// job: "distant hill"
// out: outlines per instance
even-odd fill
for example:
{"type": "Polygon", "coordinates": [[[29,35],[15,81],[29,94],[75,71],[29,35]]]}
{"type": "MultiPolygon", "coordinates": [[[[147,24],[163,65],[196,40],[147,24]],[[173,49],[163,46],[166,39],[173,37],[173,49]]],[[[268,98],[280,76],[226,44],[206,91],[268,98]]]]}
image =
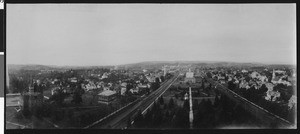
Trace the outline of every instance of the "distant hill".
{"type": "Polygon", "coordinates": [[[165,65],[169,65],[167,66],[173,65],[177,66],[178,65],[182,65],[184,66],[189,65],[206,66],[217,66],[217,67],[221,66],[225,67],[236,66],[247,66],[251,67],[256,66],[261,66],[266,64],[256,63],[243,63],[231,62],[227,62],[209,61],[148,61],[146,62],[133,63],[131,64],[119,65],[119,66],[127,68],[150,68],[161,67],[165,65]]]}
{"type": "Polygon", "coordinates": [[[124,67],[129,69],[142,68],[160,68],[165,65],[172,66],[172,65],[175,66],[179,65],[182,66],[187,66],[189,65],[194,66],[213,67],[229,67],[248,68],[260,68],[264,67],[275,68],[283,68],[285,67],[290,68],[294,68],[295,66],[296,65],[277,64],[267,64],[254,62],[252,63],[231,62],[217,61],[148,61],[144,62],[132,63],[130,64],[118,65],[118,67],[124,67]]]}
{"type": "Polygon", "coordinates": [[[31,64],[27,65],[13,64],[8,64],[7,67],[8,70],[22,70],[20,69],[29,70],[52,70],[56,68],[48,66],[42,65],[37,65],[31,64]]]}
{"type": "MultiPolygon", "coordinates": [[[[133,63],[129,64],[117,65],[117,67],[123,67],[127,69],[142,69],[140,68],[147,69],[160,68],[165,65],[170,66],[175,66],[179,65],[182,66],[186,66],[190,65],[194,66],[217,67],[260,67],[264,66],[273,67],[295,67],[295,65],[280,65],[282,64],[277,65],[273,64],[251,63],[245,63],[231,62],[211,61],[146,61],[144,62],[133,63]]],[[[22,70],[20,69],[27,70],[54,70],[59,71],[63,70],[76,69],[86,69],[107,68],[112,68],[115,66],[61,66],[47,65],[29,64],[25,65],[15,64],[8,64],[7,66],[8,72],[22,70]]]]}
{"type": "Polygon", "coordinates": [[[29,64],[26,65],[16,64],[8,64],[7,66],[8,72],[11,72],[20,70],[24,69],[22,70],[52,70],[59,71],[73,69],[87,69],[104,68],[110,68],[113,66],[62,66],[46,65],[29,64]]]}

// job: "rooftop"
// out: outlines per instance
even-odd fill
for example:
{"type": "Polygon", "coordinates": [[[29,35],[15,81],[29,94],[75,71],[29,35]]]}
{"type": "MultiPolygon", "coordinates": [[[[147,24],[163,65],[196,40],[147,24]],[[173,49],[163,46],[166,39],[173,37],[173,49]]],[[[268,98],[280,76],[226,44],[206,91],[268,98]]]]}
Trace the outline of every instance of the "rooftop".
{"type": "Polygon", "coordinates": [[[106,90],[102,92],[97,95],[106,96],[110,96],[117,93],[115,92],[117,91],[107,90],[106,90]]]}

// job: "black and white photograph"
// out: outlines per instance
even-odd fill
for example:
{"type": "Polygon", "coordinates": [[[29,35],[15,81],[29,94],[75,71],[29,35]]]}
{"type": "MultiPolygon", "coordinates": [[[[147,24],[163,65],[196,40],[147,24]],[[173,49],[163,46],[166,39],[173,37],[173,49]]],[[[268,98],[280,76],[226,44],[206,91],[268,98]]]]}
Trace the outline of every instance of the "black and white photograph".
{"type": "Polygon", "coordinates": [[[28,4],[6,3],[6,40],[5,123],[5,130],[46,129],[88,129],[141,130],[145,129],[158,130],[166,130],[183,129],[187,130],[204,129],[297,129],[297,107],[296,18],[296,3],[208,4],[144,4],[140,3],[106,4],[68,3],[28,4]]]}

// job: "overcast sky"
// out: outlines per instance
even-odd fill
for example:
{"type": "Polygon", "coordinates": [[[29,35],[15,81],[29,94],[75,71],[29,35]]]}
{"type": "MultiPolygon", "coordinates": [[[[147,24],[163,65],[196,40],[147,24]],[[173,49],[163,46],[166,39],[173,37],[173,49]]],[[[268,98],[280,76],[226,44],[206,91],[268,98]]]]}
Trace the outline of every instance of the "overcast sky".
{"type": "Polygon", "coordinates": [[[131,63],[146,61],[173,61],[177,60],[200,61],[219,61],[252,62],[284,64],[296,64],[296,4],[227,4],[223,5],[209,4],[102,4],[95,5],[87,4],[24,4],[20,5],[16,4],[7,4],[7,64],[32,64],[55,65],[111,65],[131,63]]]}

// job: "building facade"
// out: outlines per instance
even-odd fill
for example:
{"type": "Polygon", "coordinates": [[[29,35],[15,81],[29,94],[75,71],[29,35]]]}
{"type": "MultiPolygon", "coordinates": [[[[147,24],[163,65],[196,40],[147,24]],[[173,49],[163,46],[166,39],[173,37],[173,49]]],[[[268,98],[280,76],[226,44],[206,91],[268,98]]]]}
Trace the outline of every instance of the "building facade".
{"type": "Polygon", "coordinates": [[[109,104],[115,100],[117,94],[116,91],[108,90],[106,90],[98,94],[98,103],[100,103],[109,104]]]}
{"type": "Polygon", "coordinates": [[[191,72],[190,68],[189,70],[186,74],[186,76],[184,82],[187,83],[187,82],[191,83],[195,83],[196,81],[195,77],[194,79],[194,74],[195,73],[191,72]]]}

